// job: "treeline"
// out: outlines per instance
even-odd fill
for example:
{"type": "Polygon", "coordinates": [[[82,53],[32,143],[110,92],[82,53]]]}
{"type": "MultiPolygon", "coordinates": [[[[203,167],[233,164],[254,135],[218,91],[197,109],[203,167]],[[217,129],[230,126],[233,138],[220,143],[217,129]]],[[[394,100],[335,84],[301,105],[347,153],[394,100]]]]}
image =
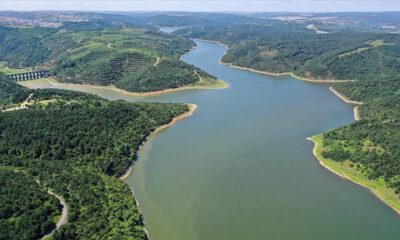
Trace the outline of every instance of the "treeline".
{"type": "MultiPolygon", "coordinates": [[[[101,85],[114,85],[129,91],[145,92],[180,87],[199,82],[199,77],[193,73],[196,71],[206,79],[215,80],[217,79],[180,60],[180,56],[195,46],[193,42],[180,36],[165,34],[153,28],[127,28],[124,24],[110,21],[106,19],[78,22],[66,22],[60,27],[52,29],[46,28],[16,28],[0,27],[0,61],[6,61],[11,68],[28,67],[42,67],[49,68],[55,79],[62,82],[101,85]],[[160,65],[155,63],[161,59],[160,65]]],[[[121,16],[121,21],[127,20],[121,16]]],[[[112,14],[109,18],[116,18],[112,14]]]]}
{"type": "Polygon", "coordinates": [[[153,64],[156,60],[155,58],[138,53],[115,53],[108,51],[94,51],[75,60],[66,59],[59,62],[54,72],[58,81],[74,83],[105,85],[109,85],[114,83],[124,77],[127,73],[140,71],[153,64]]]}
{"type": "MultiPolygon", "coordinates": [[[[131,191],[127,185],[116,178],[124,173],[136,158],[136,152],[147,136],[159,126],[170,122],[173,117],[188,111],[188,106],[183,104],[139,103],[132,104],[121,101],[108,101],[89,94],[60,90],[34,90],[33,104],[27,109],[0,113],[0,165],[17,167],[26,171],[56,193],[64,197],[68,205],[68,223],[64,225],[53,235],[53,239],[147,239],[142,226],[141,216],[134,202],[131,191]]],[[[2,231],[9,228],[1,228],[2,231]]]]}
{"type": "Polygon", "coordinates": [[[199,76],[195,72],[196,70],[200,72],[201,71],[193,66],[178,60],[172,60],[162,59],[157,66],[150,66],[146,68],[141,71],[135,71],[127,73],[121,81],[115,82],[115,86],[129,91],[136,92],[148,92],[181,87],[199,82],[199,76]]]}
{"type": "Polygon", "coordinates": [[[53,196],[48,194],[46,190],[37,183],[33,177],[23,172],[10,168],[0,167],[0,182],[1,186],[0,191],[0,239],[13,239],[17,240],[24,239],[38,239],[51,232],[56,227],[55,218],[61,214],[61,206],[58,199],[53,196]]]}
{"type": "Polygon", "coordinates": [[[149,104],[141,103],[133,104],[117,101],[110,102],[93,98],[82,100],[64,100],[62,98],[57,101],[49,102],[46,106],[38,104],[25,111],[15,111],[5,112],[0,115],[0,133],[2,137],[0,141],[0,155],[18,156],[24,158],[43,159],[61,161],[69,161],[73,164],[85,165],[109,175],[119,176],[123,174],[134,159],[137,148],[156,127],[168,123],[175,116],[188,110],[187,105],[177,104],[149,104]]]}
{"type": "Polygon", "coordinates": [[[400,34],[384,34],[350,31],[327,34],[317,34],[310,30],[294,24],[285,24],[281,22],[267,26],[252,26],[244,25],[231,27],[209,28],[181,29],[176,33],[186,36],[219,41],[229,45],[229,50],[222,60],[224,62],[263,71],[278,73],[294,73],[299,76],[312,79],[361,80],[397,76],[400,72],[399,50],[400,46],[400,34]],[[278,28],[282,23],[286,27],[278,28]]]}
{"type": "Polygon", "coordinates": [[[122,89],[135,92],[147,92],[181,87],[199,82],[199,76],[193,72],[196,71],[207,79],[216,79],[191,65],[185,63],[178,58],[195,45],[191,41],[175,36],[165,34],[154,30],[145,30],[147,31],[131,30],[120,31],[114,30],[110,31],[105,31],[95,37],[89,36],[85,45],[77,50],[73,51],[59,59],[53,71],[55,78],[59,81],[73,83],[103,85],[114,85],[122,89]]]}
{"type": "Polygon", "coordinates": [[[8,62],[9,66],[14,68],[23,67],[30,67],[38,65],[42,63],[49,58],[50,52],[46,45],[41,42],[41,39],[51,31],[44,28],[43,29],[17,28],[0,27],[0,60],[8,62]]]}
{"type": "MultiPolygon", "coordinates": [[[[51,236],[54,240],[87,239],[148,239],[143,229],[141,215],[136,206],[129,186],[123,182],[113,177],[98,173],[93,172],[93,170],[84,166],[71,166],[68,162],[34,159],[23,159],[10,156],[0,158],[2,164],[17,166],[24,169],[31,175],[39,179],[44,184],[60,196],[64,197],[68,207],[68,223],[64,225],[51,236]]],[[[38,239],[31,235],[27,235],[23,237],[20,235],[19,239],[38,239]]],[[[9,234],[5,231],[13,226],[9,226],[0,229],[1,234],[9,234]]],[[[34,228],[25,224],[26,232],[30,232],[34,228]]]]}
{"type": "Polygon", "coordinates": [[[13,81],[8,79],[6,75],[5,75],[0,72],[0,109],[5,106],[8,105],[18,103],[26,99],[30,92],[32,92],[32,91],[28,89],[21,86],[13,81]]]}

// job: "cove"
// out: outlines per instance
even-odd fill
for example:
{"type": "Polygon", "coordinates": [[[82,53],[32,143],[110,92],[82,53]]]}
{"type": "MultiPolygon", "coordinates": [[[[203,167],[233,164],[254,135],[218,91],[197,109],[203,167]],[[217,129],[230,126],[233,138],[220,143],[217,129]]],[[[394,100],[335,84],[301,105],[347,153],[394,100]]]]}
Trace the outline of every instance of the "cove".
{"type": "MultiPolygon", "coordinates": [[[[193,103],[198,105],[197,111],[188,118],[152,137],[140,150],[139,157],[127,182],[134,190],[152,240],[211,240],[218,239],[240,240],[249,239],[310,240],[363,239],[400,239],[400,219],[394,212],[365,189],[338,177],[320,166],[312,154],[313,143],[306,141],[307,137],[353,122],[353,106],[345,103],[329,91],[329,84],[310,83],[287,77],[270,77],[218,64],[226,49],[218,44],[196,40],[197,47],[181,59],[193,64],[229,83],[230,88],[218,90],[191,90],[150,97],[134,97],[109,90],[79,87],[67,87],[71,89],[94,93],[110,99],[123,99],[129,101],[174,102],[193,103]]],[[[40,87],[53,87],[44,85],[40,87]]]]}

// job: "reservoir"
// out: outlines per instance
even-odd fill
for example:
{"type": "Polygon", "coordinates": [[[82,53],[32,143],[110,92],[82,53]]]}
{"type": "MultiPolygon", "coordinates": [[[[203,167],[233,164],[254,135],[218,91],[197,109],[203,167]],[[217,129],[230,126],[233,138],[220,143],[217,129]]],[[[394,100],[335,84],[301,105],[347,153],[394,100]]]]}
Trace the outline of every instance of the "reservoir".
{"type": "Polygon", "coordinates": [[[345,103],[328,90],[330,85],[306,82],[287,77],[273,77],[228,67],[217,63],[227,50],[222,45],[196,40],[197,47],[181,59],[194,65],[225,81],[231,86],[227,89],[211,90],[190,90],[149,97],[135,97],[106,89],[73,86],[67,88],[94,93],[110,99],[123,99],[129,101],[145,101],[194,103],[199,106],[193,115],[152,137],[140,150],[139,157],[127,182],[134,190],[152,240],[256,240],[260,239],[285,240],[326,240],[349,239],[376,240],[400,239],[400,218],[367,190],[340,178],[321,167],[311,153],[313,144],[305,138],[353,122],[353,106],[345,103]]]}

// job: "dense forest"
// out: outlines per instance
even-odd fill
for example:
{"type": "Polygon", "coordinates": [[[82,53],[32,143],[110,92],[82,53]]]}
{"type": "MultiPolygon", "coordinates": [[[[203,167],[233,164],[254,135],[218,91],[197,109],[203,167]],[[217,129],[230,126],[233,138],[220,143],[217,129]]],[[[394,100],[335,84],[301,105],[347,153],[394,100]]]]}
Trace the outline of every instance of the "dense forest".
{"type": "Polygon", "coordinates": [[[9,168],[4,167],[0,167],[0,182],[1,186],[0,193],[0,239],[38,239],[45,235],[50,233],[55,227],[55,217],[61,214],[59,201],[53,195],[49,195],[46,190],[37,183],[33,177],[24,172],[9,168]]]}
{"type": "Polygon", "coordinates": [[[21,86],[13,81],[8,79],[4,74],[0,73],[0,109],[1,109],[6,105],[8,105],[18,103],[26,99],[30,92],[32,92],[32,91],[28,89],[21,86]]]}
{"type": "Polygon", "coordinates": [[[35,29],[12,28],[6,27],[0,27],[0,41],[1,45],[0,50],[0,60],[8,62],[10,66],[15,68],[19,67],[23,67],[39,65],[43,63],[48,57],[50,53],[49,49],[45,45],[41,40],[44,35],[48,34],[49,31],[45,29],[41,30],[35,29]]]}
{"type": "Polygon", "coordinates": [[[116,86],[129,91],[138,92],[147,92],[182,87],[193,84],[198,83],[200,84],[200,77],[209,79],[210,82],[215,81],[215,78],[207,73],[184,62],[176,60],[166,60],[162,59],[157,66],[150,66],[142,71],[134,71],[127,74],[122,80],[115,83],[116,86]]]}
{"type": "Polygon", "coordinates": [[[311,79],[326,80],[336,79],[341,80],[361,80],[397,76],[400,72],[400,62],[398,57],[400,46],[400,34],[384,34],[350,31],[327,34],[318,34],[308,29],[295,24],[270,23],[273,26],[253,26],[245,25],[233,27],[208,28],[192,29],[182,29],[176,32],[181,35],[219,41],[229,45],[229,50],[222,60],[223,62],[253,69],[275,73],[293,73],[298,76],[311,79]]]}
{"type": "MultiPolygon", "coordinates": [[[[54,239],[147,239],[142,226],[141,216],[135,204],[131,191],[127,185],[116,178],[124,174],[135,159],[137,150],[151,132],[159,126],[170,122],[173,117],[188,111],[188,106],[183,104],[139,103],[132,104],[121,101],[109,101],[93,95],[70,91],[43,89],[34,91],[28,109],[4,112],[0,112],[0,165],[21,169],[29,175],[31,180],[37,179],[44,186],[64,197],[69,207],[68,222],[53,234],[54,239]]],[[[21,219],[26,235],[20,235],[18,239],[31,239],[44,234],[53,228],[44,216],[53,216],[51,204],[44,213],[40,207],[30,206],[31,211],[36,211],[44,217],[21,219]],[[39,219],[42,222],[33,222],[39,219]]],[[[2,222],[1,235],[5,237],[13,222],[2,222]]],[[[2,211],[10,215],[26,214],[26,212],[18,213],[19,209],[12,208],[2,211]]],[[[16,186],[21,181],[12,179],[7,180],[16,186]]],[[[14,194],[6,192],[1,197],[1,201],[6,201],[6,194],[14,194]]],[[[42,196],[42,201],[50,201],[42,196]]],[[[12,188],[6,190],[11,192],[12,188]]]]}

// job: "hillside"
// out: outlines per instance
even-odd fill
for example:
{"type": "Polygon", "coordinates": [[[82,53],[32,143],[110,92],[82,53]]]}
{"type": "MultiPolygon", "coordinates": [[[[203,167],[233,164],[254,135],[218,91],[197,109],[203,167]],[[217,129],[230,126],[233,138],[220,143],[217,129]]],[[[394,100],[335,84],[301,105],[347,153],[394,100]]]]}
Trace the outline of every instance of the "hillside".
{"type": "MultiPolygon", "coordinates": [[[[27,105],[27,109],[0,112],[0,165],[19,169],[31,177],[27,184],[36,179],[47,188],[64,197],[69,209],[67,223],[54,233],[54,239],[85,239],[89,238],[110,239],[147,239],[142,224],[141,215],[136,206],[130,189],[125,183],[116,178],[124,174],[135,159],[138,148],[157,127],[168,123],[176,116],[188,111],[188,106],[184,104],[128,103],[121,101],[108,101],[92,95],[62,90],[34,90],[32,98],[27,105]]],[[[8,210],[4,208],[0,217],[2,226],[0,236],[8,236],[8,229],[13,228],[13,222],[8,220],[10,215],[16,216],[20,213],[26,223],[23,235],[18,235],[18,239],[31,239],[36,236],[42,236],[54,228],[54,223],[49,222],[44,218],[37,223],[25,216],[28,212],[12,208],[8,210]],[[37,224],[45,224],[42,228],[37,224]]],[[[29,208],[41,214],[43,204],[29,208]]],[[[52,216],[54,207],[50,206],[43,216],[52,216]]],[[[14,179],[2,180],[16,184],[21,180],[14,179]]],[[[40,201],[50,201],[45,193],[40,201]]],[[[32,191],[39,187],[32,186],[32,191]]],[[[36,194],[28,197],[38,197],[36,194]]],[[[6,191],[12,191],[11,187],[6,191]]]]}
{"type": "Polygon", "coordinates": [[[70,83],[100,85],[104,86],[113,85],[125,90],[135,92],[148,92],[190,86],[214,87],[219,83],[216,78],[193,66],[185,63],[178,58],[194,47],[194,42],[180,37],[162,33],[150,28],[130,28],[111,25],[106,22],[93,21],[86,22],[68,23],[56,28],[22,28],[0,27],[0,60],[2,64],[0,71],[9,72],[20,72],[43,68],[51,70],[52,77],[57,81],[70,83]]]}
{"type": "Polygon", "coordinates": [[[53,196],[48,194],[45,188],[39,185],[32,176],[18,170],[4,167],[0,167],[0,182],[2,187],[0,190],[0,224],[1,228],[0,235],[0,239],[38,239],[45,235],[50,233],[56,226],[55,219],[61,214],[59,201],[53,196]]]}

